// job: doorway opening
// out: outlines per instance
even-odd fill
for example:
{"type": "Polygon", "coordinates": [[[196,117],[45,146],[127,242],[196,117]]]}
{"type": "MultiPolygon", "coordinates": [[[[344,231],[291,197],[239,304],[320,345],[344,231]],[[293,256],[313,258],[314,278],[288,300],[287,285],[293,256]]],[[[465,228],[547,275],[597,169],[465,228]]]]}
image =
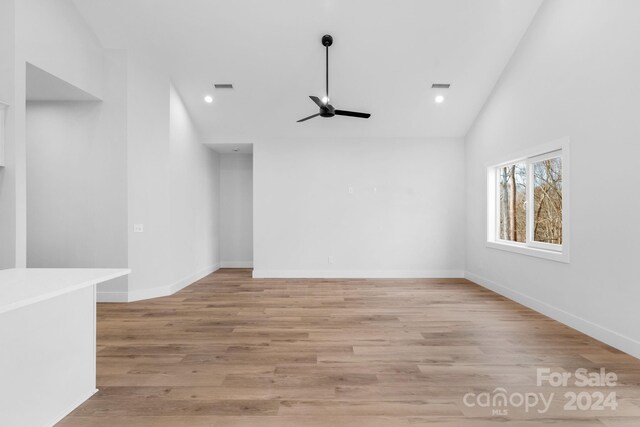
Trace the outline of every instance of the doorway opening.
{"type": "Polygon", "coordinates": [[[219,144],[225,146],[213,148],[220,153],[220,268],[253,268],[253,152],[251,144],[219,144]]]}

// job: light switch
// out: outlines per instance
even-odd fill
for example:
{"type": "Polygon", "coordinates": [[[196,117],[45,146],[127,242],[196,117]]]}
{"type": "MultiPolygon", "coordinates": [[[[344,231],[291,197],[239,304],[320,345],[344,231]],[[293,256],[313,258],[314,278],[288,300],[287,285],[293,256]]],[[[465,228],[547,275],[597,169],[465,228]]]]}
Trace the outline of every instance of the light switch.
{"type": "Polygon", "coordinates": [[[144,231],[144,227],[143,224],[134,224],[134,232],[137,233],[142,233],[144,231]]]}

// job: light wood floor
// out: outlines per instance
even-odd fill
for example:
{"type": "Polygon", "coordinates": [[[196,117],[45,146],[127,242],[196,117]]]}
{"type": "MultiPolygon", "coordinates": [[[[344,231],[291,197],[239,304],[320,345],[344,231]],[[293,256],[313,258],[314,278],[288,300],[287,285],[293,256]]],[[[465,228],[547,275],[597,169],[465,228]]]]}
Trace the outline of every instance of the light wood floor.
{"type": "Polygon", "coordinates": [[[251,280],[250,270],[220,270],[173,296],[128,304],[100,304],[98,310],[98,393],[61,422],[60,426],[222,426],[297,427],[324,426],[388,427],[397,426],[529,426],[533,425],[640,426],[640,361],[465,280],[251,280]],[[565,412],[563,393],[574,388],[536,387],[537,367],[571,371],[581,368],[614,370],[619,376],[617,388],[618,410],[565,412]],[[511,392],[556,392],[556,400],[548,414],[538,414],[510,408],[508,417],[491,417],[490,408],[469,408],[462,403],[465,393],[491,392],[499,386],[511,392]]]}

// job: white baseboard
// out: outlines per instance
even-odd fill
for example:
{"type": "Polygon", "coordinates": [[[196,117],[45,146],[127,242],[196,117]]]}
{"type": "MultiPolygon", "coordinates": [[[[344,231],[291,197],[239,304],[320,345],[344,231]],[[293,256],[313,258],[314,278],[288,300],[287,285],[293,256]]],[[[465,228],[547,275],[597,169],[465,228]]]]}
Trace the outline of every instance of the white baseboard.
{"type": "Polygon", "coordinates": [[[93,391],[88,392],[86,395],[81,397],[76,401],[68,408],[62,412],[62,413],[55,417],[49,425],[54,427],[58,423],[68,415],[79,406],[94,395],[94,394],[98,392],[98,389],[93,389],[93,391]]]}
{"type": "Polygon", "coordinates": [[[96,291],[96,301],[100,303],[107,302],[111,303],[115,303],[128,302],[128,292],[126,291],[109,292],[105,291],[96,291]]]}
{"type": "Polygon", "coordinates": [[[126,292],[97,292],[97,302],[130,302],[168,296],[173,294],[214,272],[220,268],[220,264],[216,264],[203,269],[192,275],[184,278],[170,285],[138,290],[134,290],[126,292]]]}
{"type": "Polygon", "coordinates": [[[253,268],[253,261],[221,261],[220,264],[220,268],[253,268]]]}
{"type": "Polygon", "coordinates": [[[637,358],[640,358],[640,342],[631,338],[568,312],[545,302],[513,290],[507,287],[472,273],[466,272],[465,277],[469,280],[477,284],[549,317],[611,346],[637,358]]]}
{"type": "Polygon", "coordinates": [[[254,269],[253,274],[253,278],[366,278],[370,279],[381,278],[389,279],[398,278],[464,278],[464,271],[460,270],[258,270],[254,269]]]}
{"type": "Polygon", "coordinates": [[[128,294],[128,302],[132,302],[150,299],[162,297],[171,295],[170,286],[169,285],[165,286],[151,288],[129,291],[128,294]]]}
{"type": "Polygon", "coordinates": [[[192,275],[182,279],[169,286],[170,295],[175,293],[216,271],[220,268],[220,264],[218,263],[201,270],[192,275]]]}

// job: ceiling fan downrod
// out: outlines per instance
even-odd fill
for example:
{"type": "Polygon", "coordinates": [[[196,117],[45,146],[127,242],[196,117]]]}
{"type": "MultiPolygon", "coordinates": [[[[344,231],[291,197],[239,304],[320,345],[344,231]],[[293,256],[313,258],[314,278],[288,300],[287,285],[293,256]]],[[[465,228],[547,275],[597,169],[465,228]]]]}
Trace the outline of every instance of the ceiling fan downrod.
{"type": "Polygon", "coordinates": [[[322,43],[324,47],[325,45],[326,51],[326,98],[327,102],[325,103],[328,103],[330,99],[329,96],[329,48],[333,43],[333,38],[332,36],[327,34],[322,37],[322,43]]]}

